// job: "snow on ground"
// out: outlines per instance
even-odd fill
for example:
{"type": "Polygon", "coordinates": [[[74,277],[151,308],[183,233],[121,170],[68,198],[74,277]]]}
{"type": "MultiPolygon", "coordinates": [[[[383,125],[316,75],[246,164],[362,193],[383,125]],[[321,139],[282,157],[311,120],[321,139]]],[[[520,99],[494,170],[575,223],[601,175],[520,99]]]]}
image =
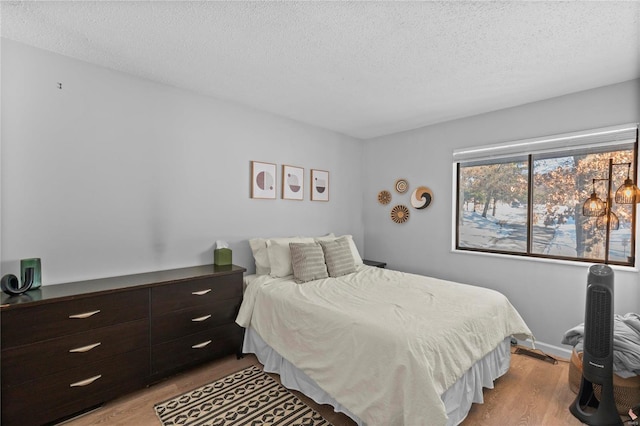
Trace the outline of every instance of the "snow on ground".
{"type": "MultiPolygon", "coordinates": [[[[526,223],[527,211],[526,206],[513,207],[506,204],[499,203],[496,208],[496,216],[491,216],[492,208],[488,211],[486,219],[482,217],[480,208],[477,212],[463,210],[463,223],[460,228],[459,243],[461,247],[488,249],[521,252],[526,252],[526,223]]],[[[549,255],[572,257],[576,257],[576,232],[573,217],[566,215],[564,223],[559,224],[555,221],[547,226],[540,224],[534,225],[534,252],[549,255]]],[[[610,244],[610,259],[624,261],[629,254],[629,247],[630,229],[621,227],[618,231],[611,231],[610,244]]],[[[545,206],[537,206],[533,209],[540,215],[546,211],[545,206]]],[[[568,208],[561,206],[555,212],[566,214],[568,208]]],[[[598,258],[603,258],[602,249],[599,254],[597,249],[592,253],[598,258]]]]}

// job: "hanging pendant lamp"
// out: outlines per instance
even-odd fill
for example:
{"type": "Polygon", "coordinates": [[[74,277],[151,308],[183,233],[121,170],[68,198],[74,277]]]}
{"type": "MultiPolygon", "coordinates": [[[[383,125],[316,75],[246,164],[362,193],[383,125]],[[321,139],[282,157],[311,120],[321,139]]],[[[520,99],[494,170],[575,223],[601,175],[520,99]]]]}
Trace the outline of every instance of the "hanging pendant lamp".
{"type": "Polygon", "coordinates": [[[598,217],[606,215],[606,210],[604,200],[600,199],[595,191],[595,178],[592,182],[593,189],[590,198],[585,201],[583,205],[583,215],[589,217],[598,217]]]}

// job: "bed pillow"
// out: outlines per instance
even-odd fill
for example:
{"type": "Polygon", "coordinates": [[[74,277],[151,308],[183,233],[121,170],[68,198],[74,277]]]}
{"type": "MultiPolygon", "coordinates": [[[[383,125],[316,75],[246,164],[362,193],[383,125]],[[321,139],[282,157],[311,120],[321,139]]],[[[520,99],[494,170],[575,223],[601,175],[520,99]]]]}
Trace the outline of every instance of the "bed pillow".
{"type": "Polygon", "coordinates": [[[294,237],[290,238],[276,238],[267,240],[267,251],[271,270],[269,274],[273,277],[285,277],[293,274],[292,263],[289,243],[313,243],[313,238],[307,238],[294,237]]]}
{"type": "Polygon", "coordinates": [[[333,233],[326,236],[313,238],[316,242],[325,241],[333,241],[339,238],[346,238],[349,242],[350,249],[356,266],[357,267],[363,264],[363,261],[360,255],[353,239],[352,235],[345,235],[338,237],[333,236],[333,233]]]}
{"type": "Polygon", "coordinates": [[[322,246],[314,241],[310,243],[289,243],[294,278],[296,282],[301,283],[318,279],[327,278],[328,274],[322,246]]]}
{"type": "Polygon", "coordinates": [[[326,235],[318,237],[314,237],[314,241],[316,242],[323,241],[331,241],[336,239],[337,238],[334,233],[329,233],[326,235]]]}
{"type": "Polygon", "coordinates": [[[270,273],[270,266],[267,249],[266,239],[260,238],[249,239],[249,242],[253,255],[256,267],[256,275],[266,275],[270,273]]]}
{"type": "Polygon", "coordinates": [[[363,261],[360,255],[357,247],[353,239],[352,235],[346,235],[342,236],[344,237],[349,241],[349,245],[351,253],[352,254],[355,265],[358,266],[363,264],[363,261]]]}
{"type": "MultiPolygon", "coordinates": [[[[269,275],[271,272],[271,267],[267,247],[267,240],[273,240],[277,242],[284,242],[304,237],[282,237],[274,238],[276,237],[268,239],[262,238],[254,238],[249,240],[250,247],[253,255],[256,267],[256,275],[269,275]]],[[[329,238],[334,239],[335,235],[331,233],[324,236],[316,238],[329,238]]],[[[304,238],[306,242],[310,238],[304,238]]]]}
{"type": "Polygon", "coordinates": [[[342,237],[331,241],[320,241],[319,243],[322,247],[329,276],[333,277],[337,277],[352,273],[356,271],[356,267],[349,242],[348,238],[342,237]]]}

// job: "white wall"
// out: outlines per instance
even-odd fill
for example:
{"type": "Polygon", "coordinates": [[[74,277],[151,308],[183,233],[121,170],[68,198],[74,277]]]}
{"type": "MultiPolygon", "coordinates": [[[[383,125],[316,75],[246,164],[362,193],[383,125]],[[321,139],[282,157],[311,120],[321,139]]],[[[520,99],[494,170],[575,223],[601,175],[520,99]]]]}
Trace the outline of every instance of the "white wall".
{"type": "MultiPolygon", "coordinates": [[[[640,79],[619,84],[467,118],[367,141],[365,148],[364,194],[365,242],[364,254],[368,258],[388,262],[390,268],[419,273],[495,289],[507,295],[529,325],[538,340],[561,349],[571,349],[560,344],[564,331],[583,322],[588,263],[571,265],[501,257],[451,252],[452,202],[452,150],[458,148],[537,137],[547,135],[640,121],[640,79]],[[401,195],[392,190],[395,179],[407,178],[411,186],[426,185],[434,191],[434,201],[427,209],[420,211],[412,209],[409,221],[401,226],[389,220],[389,206],[399,203],[409,204],[409,193],[401,195]],[[381,189],[391,190],[393,197],[392,204],[385,206],[378,204],[376,197],[381,189]]],[[[640,272],[628,271],[615,271],[615,309],[617,313],[640,312],[640,272]]]]}
{"type": "MultiPolygon", "coordinates": [[[[0,275],[19,272],[20,258],[42,257],[44,285],[76,280],[211,263],[214,240],[227,239],[234,249],[234,263],[254,270],[247,239],[254,236],[315,235],[329,232],[352,233],[366,258],[387,261],[389,267],[497,289],[508,296],[541,342],[558,346],[565,330],[583,321],[587,264],[567,265],[451,252],[452,179],[451,154],[457,148],[640,121],[640,80],[633,81],[362,142],[350,137],[123,74],[3,39],[0,162],[0,275]],[[330,170],[331,202],[309,202],[307,186],[305,201],[249,199],[250,160],[305,167],[330,170]],[[408,194],[399,197],[392,189],[396,178],[407,178],[411,186],[428,185],[435,193],[433,204],[423,211],[412,210],[408,223],[398,226],[389,219],[390,207],[377,204],[376,194],[384,188],[392,191],[394,203],[408,203],[408,194]]],[[[616,271],[616,304],[617,313],[640,312],[640,272],[616,271]]]]}
{"type": "Polygon", "coordinates": [[[30,257],[42,257],[43,285],[70,281],[212,263],[213,245],[218,238],[231,242],[235,263],[254,270],[247,238],[259,236],[318,235],[329,232],[353,234],[358,245],[362,248],[362,141],[297,122],[131,76],[2,39],[1,222],[1,274],[19,274],[19,259],[30,257]],[[311,167],[330,171],[330,202],[309,202],[309,186],[305,184],[305,201],[249,199],[250,160],[277,163],[279,186],[282,163],[304,167],[307,183],[311,167]]]}

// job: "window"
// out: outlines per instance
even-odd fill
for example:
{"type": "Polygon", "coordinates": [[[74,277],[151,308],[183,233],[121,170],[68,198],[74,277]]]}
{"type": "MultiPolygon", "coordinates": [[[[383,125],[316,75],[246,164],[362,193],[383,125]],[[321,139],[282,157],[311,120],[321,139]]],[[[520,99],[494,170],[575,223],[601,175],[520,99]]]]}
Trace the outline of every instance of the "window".
{"type": "Polygon", "coordinates": [[[455,249],[590,262],[605,262],[621,265],[634,266],[636,242],[636,204],[619,204],[613,201],[613,194],[629,175],[636,183],[637,155],[637,124],[612,128],[455,151],[454,158],[457,175],[456,187],[457,202],[455,249]],[[602,200],[606,200],[610,185],[612,216],[588,217],[583,215],[582,206],[594,190],[602,200]],[[607,233],[607,221],[609,217],[618,219],[618,225],[612,224],[607,233]],[[610,183],[608,178],[610,163],[612,163],[610,183]],[[609,240],[607,257],[607,234],[609,240]]]}

